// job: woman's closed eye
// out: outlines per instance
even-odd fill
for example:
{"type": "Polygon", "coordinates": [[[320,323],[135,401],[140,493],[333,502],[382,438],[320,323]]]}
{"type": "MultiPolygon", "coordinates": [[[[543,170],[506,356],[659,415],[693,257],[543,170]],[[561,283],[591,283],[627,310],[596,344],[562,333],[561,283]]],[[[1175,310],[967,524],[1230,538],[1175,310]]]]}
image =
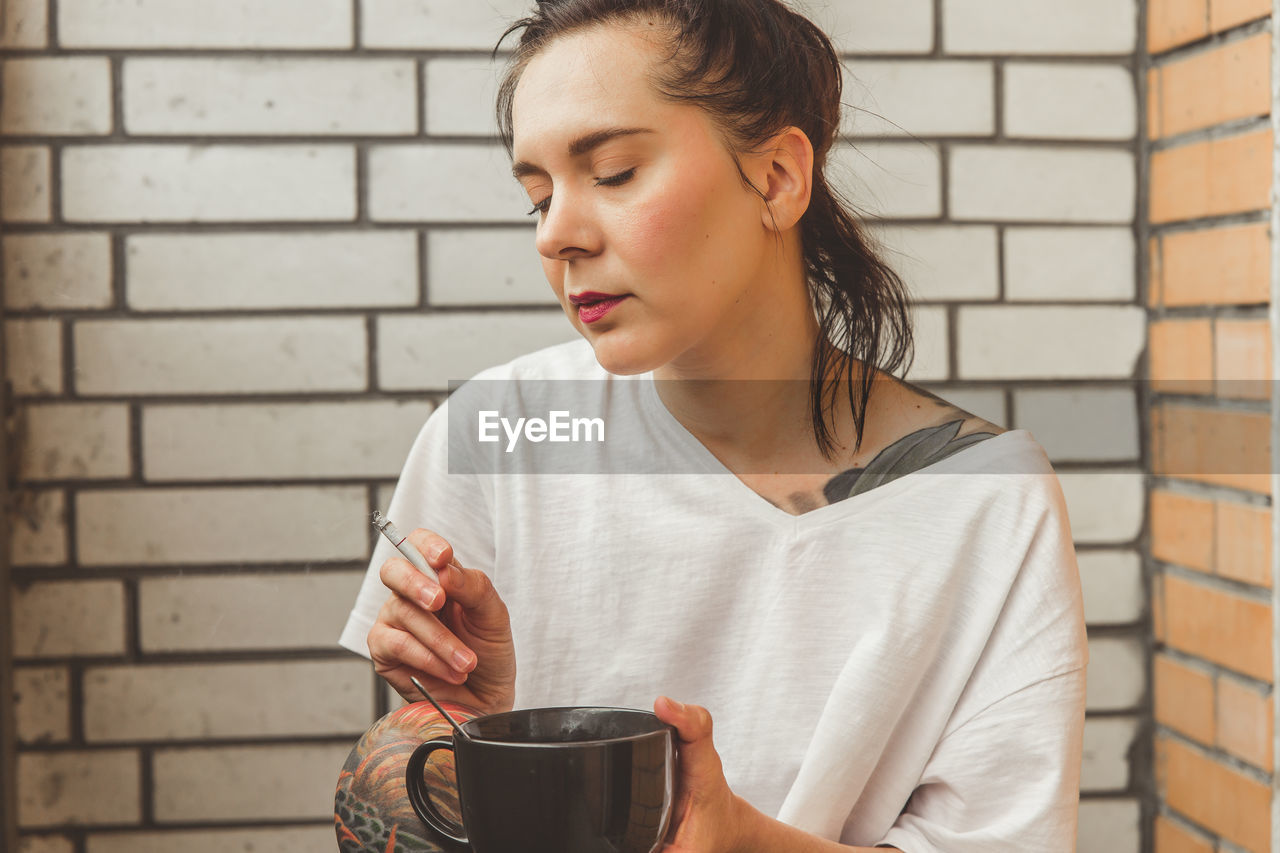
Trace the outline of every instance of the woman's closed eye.
{"type": "MultiPolygon", "coordinates": [[[[636,169],[632,168],[613,175],[595,179],[594,184],[598,186],[613,187],[624,185],[634,177],[636,169]]],[[[551,201],[551,195],[539,202],[535,203],[533,209],[529,212],[529,216],[540,213],[545,215],[549,209],[551,201]]]]}

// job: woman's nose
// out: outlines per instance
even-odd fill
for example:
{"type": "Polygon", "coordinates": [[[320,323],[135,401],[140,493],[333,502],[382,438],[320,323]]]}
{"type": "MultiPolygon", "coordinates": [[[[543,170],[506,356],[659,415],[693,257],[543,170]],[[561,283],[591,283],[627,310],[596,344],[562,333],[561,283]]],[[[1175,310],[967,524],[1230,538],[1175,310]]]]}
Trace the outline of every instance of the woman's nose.
{"type": "Polygon", "coordinates": [[[594,254],[599,249],[599,234],[588,209],[573,199],[569,193],[562,192],[557,194],[538,226],[536,245],[538,251],[543,257],[553,260],[565,260],[594,254]]]}

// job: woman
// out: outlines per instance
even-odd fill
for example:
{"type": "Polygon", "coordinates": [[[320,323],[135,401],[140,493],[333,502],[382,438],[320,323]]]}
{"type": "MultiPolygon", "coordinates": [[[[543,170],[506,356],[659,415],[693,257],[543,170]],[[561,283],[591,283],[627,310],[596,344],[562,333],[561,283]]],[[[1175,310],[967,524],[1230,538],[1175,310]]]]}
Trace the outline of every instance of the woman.
{"type": "Polygon", "coordinates": [[[680,731],[680,795],[668,851],[808,851],[892,848],[908,851],[1074,850],[1087,655],[1078,577],[1062,495],[1043,451],[1026,431],[1004,431],[889,375],[908,361],[910,335],[902,284],[877,258],[826,182],[824,168],[839,125],[840,65],[825,35],[775,0],[551,0],[511,29],[522,34],[499,100],[500,126],[538,221],[537,245],[548,281],[583,342],[551,348],[481,374],[499,380],[590,379],[602,400],[634,403],[634,434],[675,476],[464,475],[446,452],[446,413],[435,413],[411,452],[388,515],[403,526],[422,526],[410,538],[441,576],[438,587],[381,544],[343,639],[407,699],[420,699],[408,677],[477,714],[536,705],[647,705],[680,731]]]}

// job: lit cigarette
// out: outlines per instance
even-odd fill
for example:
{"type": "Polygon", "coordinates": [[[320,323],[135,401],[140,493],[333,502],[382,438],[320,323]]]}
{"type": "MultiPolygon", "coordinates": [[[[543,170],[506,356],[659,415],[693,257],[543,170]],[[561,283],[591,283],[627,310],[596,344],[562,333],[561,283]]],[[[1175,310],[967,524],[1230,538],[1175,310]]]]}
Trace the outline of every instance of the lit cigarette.
{"type": "Polygon", "coordinates": [[[440,581],[438,575],[429,565],[421,553],[412,544],[406,544],[408,538],[401,535],[392,523],[378,511],[374,511],[373,516],[373,524],[396,548],[409,562],[429,577],[439,585],[440,581]]]}

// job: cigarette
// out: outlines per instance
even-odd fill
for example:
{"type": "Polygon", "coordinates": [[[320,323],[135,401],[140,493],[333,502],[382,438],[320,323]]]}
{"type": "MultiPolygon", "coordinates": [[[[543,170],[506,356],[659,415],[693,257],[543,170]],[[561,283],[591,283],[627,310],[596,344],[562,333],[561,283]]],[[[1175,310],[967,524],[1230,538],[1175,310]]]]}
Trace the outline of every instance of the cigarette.
{"type": "Polygon", "coordinates": [[[406,544],[408,538],[401,535],[394,525],[379,512],[375,511],[373,515],[373,524],[396,548],[409,562],[439,585],[440,583],[438,575],[429,565],[421,553],[410,544],[406,544]]]}

